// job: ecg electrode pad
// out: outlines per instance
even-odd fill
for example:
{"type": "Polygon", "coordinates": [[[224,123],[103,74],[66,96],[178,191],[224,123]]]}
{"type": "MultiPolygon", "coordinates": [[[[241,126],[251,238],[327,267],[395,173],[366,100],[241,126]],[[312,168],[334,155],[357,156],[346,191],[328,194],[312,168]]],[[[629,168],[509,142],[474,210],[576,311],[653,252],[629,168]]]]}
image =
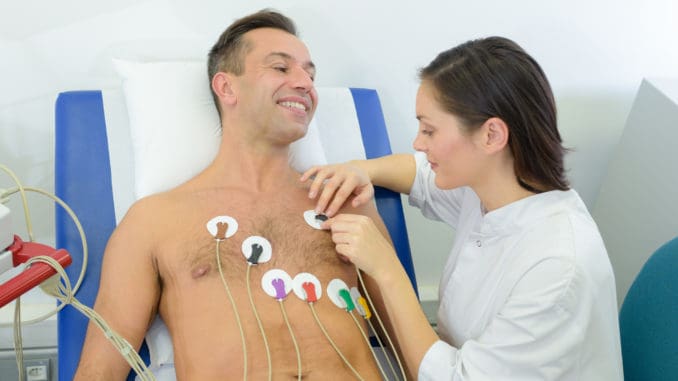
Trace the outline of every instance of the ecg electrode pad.
{"type": "Polygon", "coordinates": [[[309,273],[299,273],[294,277],[293,282],[293,290],[296,296],[305,301],[314,302],[318,300],[322,295],[322,291],[321,284],[317,277],[309,273]],[[311,291],[314,294],[310,294],[311,291]]]}
{"type": "Polygon", "coordinates": [[[207,228],[210,234],[217,239],[222,239],[229,238],[235,234],[238,229],[238,225],[237,221],[233,218],[229,216],[223,215],[225,216],[218,216],[211,219],[207,224],[207,228]]]}
{"type": "Polygon", "coordinates": [[[266,272],[261,279],[261,284],[265,293],[278,300],[284,299],[292,290],[293,282],[291,276],[281,269],[273,269],[266,272]]]}
{"type": "Polygon", "coordinates": [[[307,224],[316,229],[321,230],[322,230],[321,226],[323,222],[327,220],[328,218],[326,215],[317,213],[313,210],[308,210],[304,212],[304,218],[307,224]]]}
{"type": "Polygon", "coordinates": [[[266,238],[258,236],[251,236],[243,241],[241,248],[243,254],[249,263],[256,264],[268,262],[272,256],[272,250],[271,243],[266,238]]]}
{"type": "Polygon", "coordinates": [[[347,304],[345,300],[341,297],[340,292],[342,290],[346,290],[348,293],[349,288],[343,280],[339,279],[334,279],[330,281],[327,287],[327,292],[328,296],[333,303],[338,307],[343,309],[347,308],[347,304]]]}

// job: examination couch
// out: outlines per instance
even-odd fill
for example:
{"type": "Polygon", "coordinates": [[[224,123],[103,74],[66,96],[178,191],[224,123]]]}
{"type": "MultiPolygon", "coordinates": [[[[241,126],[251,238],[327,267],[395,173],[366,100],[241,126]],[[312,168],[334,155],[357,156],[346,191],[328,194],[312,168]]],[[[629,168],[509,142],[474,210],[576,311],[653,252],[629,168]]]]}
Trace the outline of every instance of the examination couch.
{"type": "MultiPolygon", "coordinates": [[[[190,177],[207,164],[216,151],[214,128],[218,121],[207,86],[201,83],[204,68],[201,64],[180,62],[150,63],[117,62],[123,86],[107,90],[71,91],[60,93],[56,101],[55,118],[55,193],[72,207],[84,227],[89,253],[85,276],[76,297],[86,305],[93,306],[99,283],[101,261],[106,242],[116,225],[134,200],[148,194],[169,188],[190,177]],[[187,132],[186,123],[210,125],[204,132],[187,132]],[[205,157],[190,166],[184,166],[185,157],[196,153],[205,157]],[[156,131],[158,123],[162,123],[163,133],[156,131]],[[170,178],[162,177],[169,172],[170,178]]],[[[319,88],[319,106],[306,138],[292,146],[291,162],[300,171],[314,164],[340,162],[356,158],[374,158],[392,153],[378,95],[375,90],[354,88],[319,88]]],[[[71,380],[78,364],[88,322],[84,316],[69,305],[58,314],[58,371],[60,380],[71,380]]],[[[399,257],[416,289],[416,284],[401,202],[400,195],[384,189],[376,189],[376,204],[393,240],[399,257]]],[[[71,252],[74,263],[66,270],[72,282],[78,278],[82,264],[82,248],[79,234],[69,216],[59,208],[56,212],[56,245],[71,252]]],[[[145,343],[141,351],[143,359],[152,363],[145,343]]]]}

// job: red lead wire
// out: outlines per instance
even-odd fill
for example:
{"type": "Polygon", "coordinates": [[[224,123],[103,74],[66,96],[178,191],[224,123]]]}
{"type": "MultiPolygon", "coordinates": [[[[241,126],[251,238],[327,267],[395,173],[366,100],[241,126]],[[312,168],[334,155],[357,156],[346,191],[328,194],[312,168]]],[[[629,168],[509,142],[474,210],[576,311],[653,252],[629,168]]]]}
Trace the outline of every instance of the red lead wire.
{"type": "Polygon", "coordinates": [[[318,299],[316,295],[315,285],[311,282],[305,282],[301,284],[306,293],[307,297],[306,301],[310,303],[316,302],[318,299]]]}

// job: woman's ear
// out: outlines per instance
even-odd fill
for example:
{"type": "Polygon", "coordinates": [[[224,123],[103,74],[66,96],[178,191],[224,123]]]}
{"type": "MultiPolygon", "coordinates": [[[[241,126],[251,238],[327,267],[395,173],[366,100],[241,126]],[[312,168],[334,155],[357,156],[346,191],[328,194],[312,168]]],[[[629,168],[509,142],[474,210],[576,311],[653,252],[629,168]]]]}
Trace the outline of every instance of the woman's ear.
{"type": "Polygon", "coordinates": [[[237,98],[236,97],[233,85],[232,77],[227,73],[223,72],[219,72],[214,75],[211,83],[212,89],[222,103],[229,104],[235,104],[237,98]]]}
{"type": "Polygon", "coordinates": [[[496,117],[493,117],[486,120],[481,128],[483,141],[481,142],[485,150],[491,153],[500,151],[508,144],[509,132],[507,124],[501,119],[496,117]]]}

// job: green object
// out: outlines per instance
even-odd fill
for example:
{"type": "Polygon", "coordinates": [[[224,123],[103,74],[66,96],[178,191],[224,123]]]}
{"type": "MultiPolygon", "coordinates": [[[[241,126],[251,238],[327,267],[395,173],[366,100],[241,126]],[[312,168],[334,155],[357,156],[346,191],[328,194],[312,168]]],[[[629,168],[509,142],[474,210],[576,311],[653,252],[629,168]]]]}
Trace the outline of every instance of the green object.
{"type": "Polygon", "coordinates": [[[355,307],[349,291],[345,289],[343,289],[339,291],[339,296],[345,300],[347,306],[346,308],[347,312],[351,312],[355,307]]]}

